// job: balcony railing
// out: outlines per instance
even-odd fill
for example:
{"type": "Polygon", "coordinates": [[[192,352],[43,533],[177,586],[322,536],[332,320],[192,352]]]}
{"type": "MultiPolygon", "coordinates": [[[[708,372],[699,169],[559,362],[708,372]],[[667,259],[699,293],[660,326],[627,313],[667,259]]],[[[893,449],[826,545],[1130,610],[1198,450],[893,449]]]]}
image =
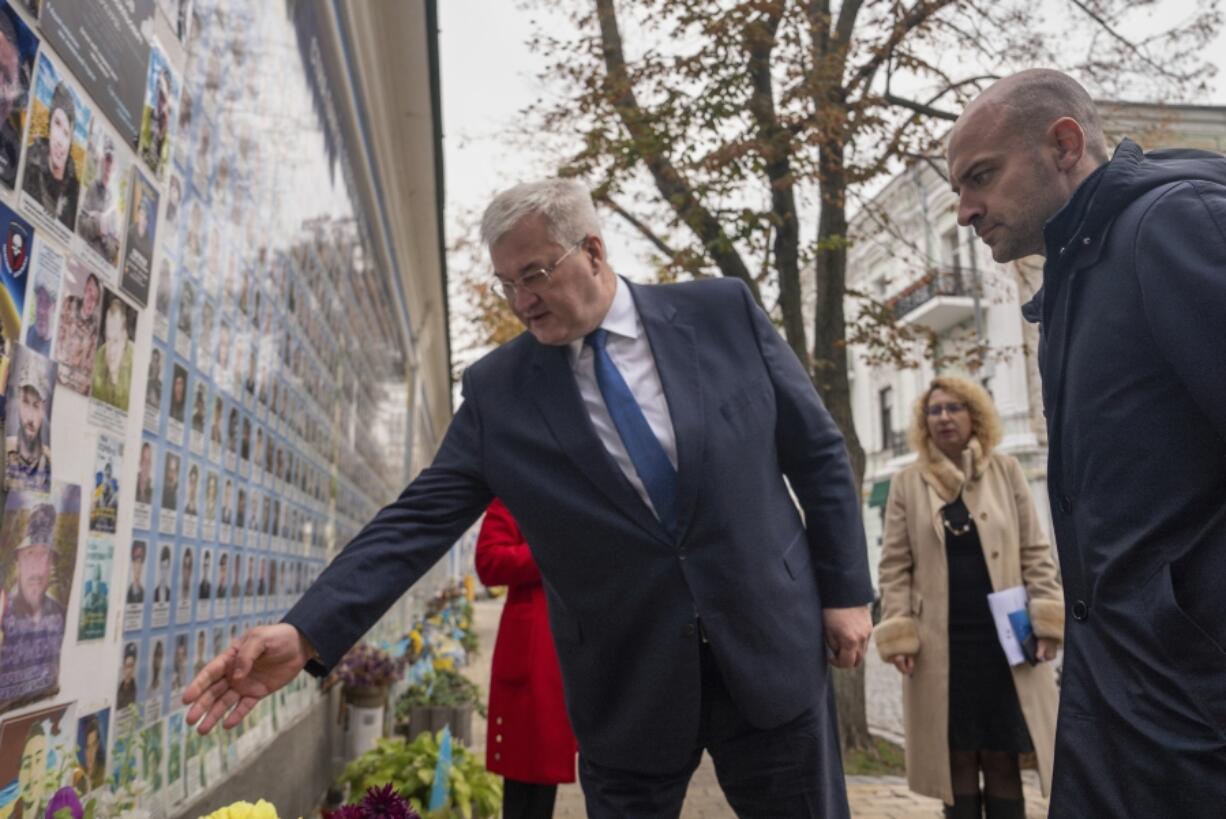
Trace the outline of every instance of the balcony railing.
{"type": "Polygon", "coordinates": [[[901,319],[933,299],[942,296],[972,296],[971,291],[960,268],[943,270],[934,270],[927,273],[889,301],[895,320],[901,319]]]}

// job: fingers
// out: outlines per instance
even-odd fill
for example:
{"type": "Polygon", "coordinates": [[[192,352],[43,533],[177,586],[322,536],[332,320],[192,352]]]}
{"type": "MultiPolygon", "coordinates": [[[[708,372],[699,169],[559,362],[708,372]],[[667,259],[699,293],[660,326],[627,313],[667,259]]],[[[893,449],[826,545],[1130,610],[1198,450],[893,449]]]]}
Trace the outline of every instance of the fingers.
{"type": "Polygon", "coordinates": [[[202,692],[185,717],[185,721],[190,725],[200,723],[197,727],[200,733],[207,733],[212,726],[211,722],[206,725],[201,719],[207,715],[219,699],[230,689],[228,681],[224,677],[215,682],[207,689],[202,692]]]}
{"type": "Polygon", "coordinates": [[[182,699],[184,704],[192,704],[220,680],[224,679],[230,659],[229,651],[219,655],[205,665],[183,692],[182,699]]]}
{"type": "Polygon", "coordinates": [[[223,723],[223,727],[228,730],[233,728],[239,724],[255,706],[259,702],[259,698],[250,696],[246,696],[241,698],[236,706],[228,715],[223,723]]]}
{"type": "Polygon", "coordinates": [[[205,734],[218,722],[222,720],[225,715],[240,699],[238,692],[231,688],[227,688],[216,700],[205,717],[197,728],[200,733],[205,734]]]}

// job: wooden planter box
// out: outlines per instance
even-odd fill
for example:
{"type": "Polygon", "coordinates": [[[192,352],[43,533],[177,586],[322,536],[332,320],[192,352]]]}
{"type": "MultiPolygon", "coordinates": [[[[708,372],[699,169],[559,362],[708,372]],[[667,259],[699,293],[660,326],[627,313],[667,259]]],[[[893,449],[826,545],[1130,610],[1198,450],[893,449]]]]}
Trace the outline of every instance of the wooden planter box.
{"type": "Polygon", "coordinates": [[[456,708],[429,706],[419,706],[411,709],[408,726],[405,735],[410,742],[419,734],[426,730],[435,733],[449,726],[453,738],[468,747],[472,746],[472,706],[464,706],[456,708]]]}

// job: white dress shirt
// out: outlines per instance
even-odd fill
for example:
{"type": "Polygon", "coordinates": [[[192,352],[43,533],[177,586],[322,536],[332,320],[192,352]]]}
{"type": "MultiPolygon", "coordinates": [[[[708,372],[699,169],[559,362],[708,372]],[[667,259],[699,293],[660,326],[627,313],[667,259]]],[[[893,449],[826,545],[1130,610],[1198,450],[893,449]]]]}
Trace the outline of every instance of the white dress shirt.
{"type": "MultiPolygon", "coordinates": [[[[600,326],[608,331],[606,350],[634,396],[650,427],[675,470],[677,466],[676,440],[667,402],[651,349],[630,290],[619,277],[615,277],[616,287],[613,301],[600,326]]],[[[654,507],[609,413],[595,375],[593,350],[581,338],[570,343],[569,353],[574,373],[582,399],[599,439],[647,506],[655,512],[654,507]]]]}

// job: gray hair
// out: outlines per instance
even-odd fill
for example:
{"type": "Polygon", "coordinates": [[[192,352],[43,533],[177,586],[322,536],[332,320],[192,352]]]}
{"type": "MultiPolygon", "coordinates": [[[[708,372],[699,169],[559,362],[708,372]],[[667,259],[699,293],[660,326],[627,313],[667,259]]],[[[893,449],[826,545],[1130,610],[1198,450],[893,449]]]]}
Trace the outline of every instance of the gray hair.
{"type": "Polygon", "coordinates": [[[1077,121],[1086,136],[1086,152],[1099,163],[1109,161],[1109,155],[1101,118],[1091,97],[1082,85],[1065,73],[1051,69],[1028,69],[1005,78],[1000,83],[998,103],[1005,109],[1007,122],[1014,134],[1026,137],[1028,142],[1060,118],[1069,117],[1077,121]]]}
{"type": "Polygon", "coordinates": [[[523,183],[499,193],[485,210],[481,225],[481,239],[489,249],[525,217],[539,215],[545,219],[551,236],[559,245],[571,245],[590,235],[600,235],[600,223],[589,191],[583,183],[574,179],[553,178],[534,182],[523,183]]]}

